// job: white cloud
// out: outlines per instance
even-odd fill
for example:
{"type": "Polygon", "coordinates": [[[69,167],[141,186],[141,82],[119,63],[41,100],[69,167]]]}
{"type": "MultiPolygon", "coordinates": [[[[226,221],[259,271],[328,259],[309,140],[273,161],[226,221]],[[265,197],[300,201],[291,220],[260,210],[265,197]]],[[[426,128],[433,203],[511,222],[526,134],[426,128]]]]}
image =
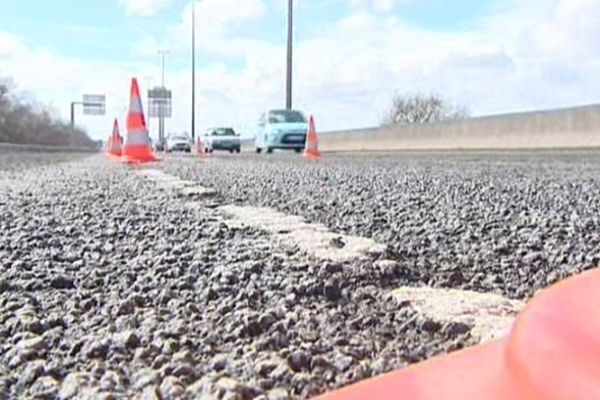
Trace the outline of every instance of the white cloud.
{"type": "Polygon", "coordinates": [[[351,4],[355,6],[366,7],[371,7],[374,11],[384,13],[389,13],[394,10],[397,5],[411,3],[416,0],[351,0],[351,4]]]}
{"type": "Polygon", "coordinates": [[[172,2],[172,0],[119,0],[119,4],[124,7],[127,14],[132,17],[142,17],[140,18],[150,17],[156,15],[160,11],[164,9],[169,6],[172,2]]]}
{"type": "Polygon", "coordinates": [[[25,46],[24,45],[19,38],[11,34],[0,31],[0,60],[9,58],[15,54],[23,50],[25,46]]]}

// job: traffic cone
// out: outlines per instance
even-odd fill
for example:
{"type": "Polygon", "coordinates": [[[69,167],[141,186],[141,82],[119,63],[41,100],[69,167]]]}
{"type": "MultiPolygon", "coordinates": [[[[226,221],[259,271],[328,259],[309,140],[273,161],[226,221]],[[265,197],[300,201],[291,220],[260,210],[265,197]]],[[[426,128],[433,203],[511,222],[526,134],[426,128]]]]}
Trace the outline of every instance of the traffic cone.
{"type": "Polygon", "coordinates": [[[204,148],[204,144],[199,136],[196,143],[196,155],[201,158],[204,157],[205,153],[204,148]]]}
{"type": "Polygon", "coordinates": [[[123,151],[123,161],[137,164],[158,161],[153,152],[150,143],[149,136],[145,120],[137,79],[133,77],[131,85],[129,110],[127,120],[127,135],[123,151]]]}
{"type": "Polygon", "coordinates": [[[107,153],[111,156],[121,157],[122,153],[122,139],[119,132],[118,120],[115,118],[113,126],[113,131],[111,136],[109,139],[108,151],[107,153]]]}
{"type": "Polygon", "coordinates": [[[318,149],[318,139],[315,127],[314,119],[312,114],[309,119],[309,126],[307,134],[305,149],[303,154],[307,159],[317,160],[321,158],[321,154],[318,149]]]}
{"type": "Polygon", "coordinates": [[[108,155],[112,155],[109,153],[111,153],[110,151],[112,147],[112,136],[109,136],[105,150],[105,153],[108,155]]]}
{"type": "Polygon", "coordinates": [[[600,286],[600,269],[595,269],[560,283],[543,291],[531,301],[518,317],[509,336],[503,340],[461,351],[362,382],[317,398],[317,400],[358,400],[367,399],[390,400],[402,399],[421,400],[480,400],[553,400],[576,399],[585,400],[600,399],[600,286]]]}

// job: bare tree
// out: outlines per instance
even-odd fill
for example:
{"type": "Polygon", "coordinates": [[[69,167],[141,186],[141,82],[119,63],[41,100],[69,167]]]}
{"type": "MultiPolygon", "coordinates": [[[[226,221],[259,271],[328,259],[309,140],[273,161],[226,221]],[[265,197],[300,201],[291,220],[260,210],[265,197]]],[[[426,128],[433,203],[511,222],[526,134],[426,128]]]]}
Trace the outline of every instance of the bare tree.
{"type": "Polygon", "coordinates": [[[10,143],[67,146],[71,145],[84,147],[96,145],[85,132],[78,129],[74,129],[68,124],[56,117],[54,112],[47,107],[37,103],[20,100],[14,93],[14,86],[11,81],[0,79],[0,142],[6,142],[10,143]]]}
{"type": "Polygon", "coordinates": [[[393,99],[392,108],[383,116],[382,125],[406,124],[418,124],[436,122],[451,120],[458,120],[468,118],[470,113],[464,106],[455,105],[447,101],[440,96],[434,94],[430,95],[417,94],[413,95],[398,95],[393,99]]]}

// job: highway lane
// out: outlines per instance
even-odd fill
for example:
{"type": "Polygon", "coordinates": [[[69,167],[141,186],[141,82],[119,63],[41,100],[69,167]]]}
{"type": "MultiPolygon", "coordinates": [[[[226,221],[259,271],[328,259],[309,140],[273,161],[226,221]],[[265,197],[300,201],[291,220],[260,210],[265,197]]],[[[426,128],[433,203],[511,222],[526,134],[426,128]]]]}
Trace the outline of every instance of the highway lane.
{"type": "Polygon", "coordinates": [[[408,275],[393,262],[382,263],[367,254],[329,261],[298,246],[276,240],[270,233],[253,226],[240,226],[221,208],[231,203],[225,194],[207,196],[186,182],[160,177],[161,169],[175,159],[153,167],[154,173],[115,163],[99,155],[76,161],[0,173],[0,397],[43,397],[80,398],[99,396],[161,398],[306,398],[346,384],[473,343],[468,327],[452,321],[438,322],[391,297],[391,290],[408,283],[408,275]]]}
{"type": "Polygon", "coordinates": [[[98,395],[162,397],[269,399],[302,398],[503,334],[514,312],[497,319],[496,306],[517,311],[522,305],[505,298],[525,299],[542,286],[595,265],[598,252],[598,195],[600,158],[594,153],[469,155],[461,154],[328,155],[322,163],[309,163],[294,154],[215,156],[201,162],[193,156],[173,155],[156,164],[136,169],[112,162],[99,155],[57,164],[51,158],[12,169],[12,159],[0,156],[0,337],[0,398],[43,395],[69,398],[98,395]],[[464,302],[476,309],[479,319],[456,306],[464,302]],[[443,291],[418,290],[426,284],[443,291]]]}
{"type": "Polygon", "coordinates": [[[582,270],[597,266],[600,259],[600,151],[539,151],[535,152],[461,152],[329,155],[320,163],[310,163],[292,154],[220,156],[200,164],[195,159],[175,158],[166,160],[165,167],[171,173],[215,188],[231,201],[240,204],[272,207],[282,212],[303,216],[310,221],[322,223],[334,231],[366,237],[388,245],[390,257],[412,272],[411,279],[430,285],[500,293],[512,298],[527,299],[539,289],[582,270]]]}

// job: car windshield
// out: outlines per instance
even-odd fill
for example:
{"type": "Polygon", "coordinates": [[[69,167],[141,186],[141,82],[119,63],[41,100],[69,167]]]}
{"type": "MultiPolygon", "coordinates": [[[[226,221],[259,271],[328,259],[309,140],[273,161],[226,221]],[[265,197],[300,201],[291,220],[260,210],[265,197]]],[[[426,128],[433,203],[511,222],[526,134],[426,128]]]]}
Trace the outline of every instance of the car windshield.
{"type": "Polygon", "coordinates": [[[306,119],[302,113],[298,111],[290,110],[277,110],[269,112],[269,123],[275,123],[273,124],[284,123],[302,123],[306,122],[306,119]]]}
{"type": "Polygon", "coordinates": [[[188,137],[184,136],[176,136],[172,137],[172,140],[177,141],[187,141],[189,140],[188,137]]]}
{"type": "Polygon", "coordinates": [[[235,132],[233,129],[229,128],[220,128],[213,130],[212,133],[213,136],[235,136],[235,132]]]}

